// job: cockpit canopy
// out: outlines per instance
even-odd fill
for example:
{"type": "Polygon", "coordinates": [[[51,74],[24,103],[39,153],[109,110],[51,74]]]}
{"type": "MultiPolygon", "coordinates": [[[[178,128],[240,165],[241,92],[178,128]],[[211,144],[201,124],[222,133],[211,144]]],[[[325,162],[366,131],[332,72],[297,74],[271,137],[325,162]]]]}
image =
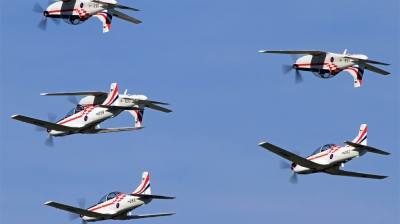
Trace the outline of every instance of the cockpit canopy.
{"type": "Polygon", "coordinates": [[[66,118],[72,115],[80,112],[84,110],[85,106],[83,105],[77,104],[75,108],[74,108],[70,111],[68,113],[65,117],[66,118]]]}
{"type": "Polygon", "coordinates": [[[310,70],[312,71],[311,72],[316,76],[320,78],[326,79],[334,77],[335,75],[330,72],[329,70],[323,69],[314,68],[310,70]]]}
{"type": "Polygon", "coordinates": [[[106,201],[113,199],[119,194],[121,194],[121,192],[115,191],[116,192],[112,192],[108,194],[101,198],[99,202],[96,204],[100,204],[106,201]]]}
{"type": "Polygon", "coordinates": [[[77,25],[81,24],[86,21],[84,20],[82,20],[79,16],[75,15],[62,15],[61,18],[67,23],[73,25],[77,25]]]}
{"type": "Polygon", "coordinates": [[[311,155],[312,156],[321,152],[328,150],[334,146],[336,145],[334,144],[326,144],[322,146],[317,148],[311,155]]]}

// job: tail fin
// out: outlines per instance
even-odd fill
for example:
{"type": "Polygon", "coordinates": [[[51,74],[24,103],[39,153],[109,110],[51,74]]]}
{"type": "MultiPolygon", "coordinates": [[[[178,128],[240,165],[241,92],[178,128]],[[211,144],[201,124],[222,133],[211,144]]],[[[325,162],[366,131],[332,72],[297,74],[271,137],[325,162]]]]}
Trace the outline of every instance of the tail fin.
{"type": "Polygon", "coordinates": [[[362,82],[363,75],[364,71],[365,64],[364,63],[360,64],[357,64],[344,70],[350,73],[353,76],[354,80],[354,87],[356,88],[361,86],[362,82]]]}
{"type": "Polygon", "coordinates": [[[112,19],[113,14],[114,12],[114,8],[109,8],[107,9],[102,11],[92,16],[99,18],[100,20],[103,24],[103,33],[109,32],[110,30],[112,19]]]}
{"type": "Polygon", "coordinates": [[[140,185],[137,188],[132,194],[136,194],[151,195],[150,182],[150,177],[148,172],[143,172],[142,175],[142,181],[140,185]]]}
{"type": "Polygon", "coordinates": [[[108,95],[107,99],[104,101],[102,105],[111,106],[118,106],[118,97],[119,99],[118,87],[117,83],[112,83],[110,89],[110,93],[108,95]]]}
{"type": "Polygon", "coordinates": [[[358,136],[351,142],[362,145],[367,146],[367,126],[366,124],[362,124],[360,127],[359,133],[358,136]]]}
{"type": "Polygon", "coordinates": [[[141,127],[142,125],[142,121],[144,113],[144,105],[140,105],[139,108],[143,109],[143,110],[129,110],[128,112],[132,114],[132,115],[135,119],[135,127],[141,127]]]}

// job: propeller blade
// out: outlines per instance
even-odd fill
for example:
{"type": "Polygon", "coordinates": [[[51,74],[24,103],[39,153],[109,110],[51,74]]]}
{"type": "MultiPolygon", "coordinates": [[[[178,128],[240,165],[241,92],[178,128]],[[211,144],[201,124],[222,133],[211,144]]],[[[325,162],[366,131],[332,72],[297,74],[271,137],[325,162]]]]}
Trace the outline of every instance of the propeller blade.
{"type": "Polygon", "coordinates": [[[48,113],[48,119],[49,121],[54,123],[56,119],[56,115],[52,113],[48,113]]]}
{"type": "Polygon", "coordinates": [[[296,62],[298,58],[297,54],[290,54],[294,63],[296,62]]]}
{"type": "Polygon", "coordinates": [[[52,135],[48,134],[47,139],[46,137],[45,145],[49,147],[53,147],[54,146],[53,139],[52,135]]]}
{"type": "Polygon", "coordinates": [[[291,168],[291,164],[283,160],[281,160],[280,165],[280,169],[290,169],[291,168]]]}
{"type": "Polygon", "coordinates": [[[75,105],[77,105],[79,102],[75,96],[68,96],[67,100],[75,105]]]}
{"type": "Polygon", "coordinates": [[[46,128],[40,127],[39,126],[35,126],[35,131],[39,132],[46,131],[46,128]]]}
{"type": "Polygon", "coordinates": [[[53,22],[57,25],[61,24],[60,23],[60,19],[56,18],[54,18],[50,17],[53,22]]]}
{"type": "Polygon", "coordinates": [[[86,221],[82,219],[81,223],[83,224],[87,224],[87,222],[86,221]]]}
{"type": "Polygon", "coordinates": [[[293,69],[291,65],[282,65],[282,70],[284,74],[287,74],[288,73],[293,69]]]}
{"type": "Polygon", "coordinates": [[[69,216],[69,220],[71,221],[76,219],[80,217],[78,214],[72,213],[71,212],[67,215],[69,216]]]}
{"type": "Polygon", "coordinates": [[[82,198],[78,199],[77,200],[78,204],[81,209],[85,209],[86,200],[82,198]]]}
{"type": "Polygon", "coordinates": [[[38,28],[44,31],[46,30],[47,24],[47,20],[45,16],[40,22],[38,25],[38,28]]]}
{"type": "Polygon", "coordinates": [[[33,12],[41,13],[41,15],[44,11],[44,10],[36,1],[35,3],[32,10],[33,10],[33,12]]]}
{"type": "Polygon", "coordinates": [[[290,178],[290,182],[293,184],[297,184],[298,183],[297,174],[298,173],[293,172],[290,178]]]}
{"type": "Polygon", "coordinates": [[[298,83],[304,82],[303,81],[303,79],[300,72],[297,70],[296,71],[295,82],[298,83]]]}

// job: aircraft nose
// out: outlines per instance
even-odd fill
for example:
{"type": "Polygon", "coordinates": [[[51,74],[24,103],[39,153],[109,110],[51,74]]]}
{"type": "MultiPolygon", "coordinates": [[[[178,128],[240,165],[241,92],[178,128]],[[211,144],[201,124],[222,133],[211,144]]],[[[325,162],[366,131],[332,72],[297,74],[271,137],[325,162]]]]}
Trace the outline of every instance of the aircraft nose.
{"type": "Polygon", "coordinates": [[[299,66],[297,64],[293,64],[292,68],[295,69],[297,69],[299,66]]]}
{"type": "Polygon", "coordinates": [[[297,165],[296,163],[292,163],[291,166],[291,170],[294,170],[297,165]]]}
{"type": "Polygon", "coordinates": [[[49,13],[48,11],[44,11],[43,14],[44,17],[48,17],[49,13]]]}

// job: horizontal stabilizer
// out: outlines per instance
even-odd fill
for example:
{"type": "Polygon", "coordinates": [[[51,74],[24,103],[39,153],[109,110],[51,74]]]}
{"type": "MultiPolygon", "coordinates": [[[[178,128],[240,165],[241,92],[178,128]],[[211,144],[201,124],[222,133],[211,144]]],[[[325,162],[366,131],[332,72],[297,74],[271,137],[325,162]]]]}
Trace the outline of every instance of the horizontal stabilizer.
{"type": "Polygon", "coordinates": [[[99,107],[111,109],[120,110],[144,110],[136,107],[117,106],[112,106],[102,105],[98,105],[99,107]]]}
{"type": "Polygon", "coordinates": [[[333,175],[347,176],[352,177],[366,178],[375,179],[383,179],[389,177],[387,176],[376,175],[370,174],[360,173],[354,172],[344,171],[337,168],[338,169],[330,169],[324,172],[333,175]]]}
{"type": "Polygon", "coordinates": [[[280,156],[297,164],[304,167],[311,168],[320,169],[318,168],[322,168],[326,167],[322,164],[319,164],[308,160],[293,153],[278,147],[267,142],[263,142],[258,145],[280,156]]]}
{"type": "Polygon", "coordinates": [[[352,143],[354,142],[344,141],[344,143],[350,146],[357,148],[359,148],[367,150],[368,152],[380,154],[385,155],[389,155],[390,153],[368,146],[365,146],[360,144],[352,143]]]}
{"type": "Polygon", "coordinates": [[[363,59],[349,56],[345,56],[344,58],[348,58],[353,60],[362,62],[367,63],[374,64],[387,65],[385,66],[391,65],[386,63],[371,60],[367,59],[363,59]]]}
{"type": "Polygon", "coordinates": [[[136,11],[141,11],[138,9],[129,7],[121,5],[115,4],[117,5],[113,5],[113,7],[122,9],[136,11]]]}
{"type": "Polygon", "coordinates": [[[47,202],[44,204],[52,207],[70,212],[84,216],[100,218],[108,218],[109,215],[105,214],[101,214],[96,212],[93,212],[83,209],[67,205],[51,201],[47,202]]]}
{"type": "Polygon", "coordinates": [[[301,54],[317,56],[319,55],[329,53],[327,52],[311,50],[291,50],[287,51],[283,50],[260,50],[259,53],[267,53],[284,54],[301,54]]]}
{"type": "Polygon", "coordinates": [[[175,197],[166,196],[154,195],[138,194],[128,194],[131,196],[135,196],[143,198],[159,199],[175,199],[175,197]]]}
{"type": "Polygon", "coordinates": [[[390,74],[390,73],[386,71],[373,66],[369,64],[367,64],[365,65],[365,69],[366,69],[379,74],[386,75],[390,74]]]}
{"type": "Polygon", "coordinates": [[[13,119],[14,119],[31,124],[41,127],[43,127],[47,129],[59,131],[79,131],[82,129],[74,127],[70,127],[53,123],[46,121],[41,120],[21,115],[14,115],[10,117],[13,119]]]}
{"type": "Polygon", "coordinates": [[[105,94],[109,94],[107,92],[97,91],[86,91],[82,92],[68,92],[50,93],[42,93],[39,95],[46,96],[71,96],[75,95],[92,96],[100,96],[105,94]]]}
{"type": "Polygon", "coordinates": [[[95,134],[108,133],[115,132],[128,131],[132,131],[139,130],[145,127],[143,126],[139,126],[141,127],[124,127],[116,128],[98,129],[92,129],[85,132],[85,134],[95,134]]]}
{"type": "Polygon", "coordinates": [[[130,16],[116,10],[114,10],[113,16],[114,16],[120,19],[130,22],[137,24],[139,24],[143,22],[141,21],[136,19],[130,16]]]}
{"type": "Polygon", "coordinates": [[[163,216],[169,216],[177,213],[175,213],[175,212],[173,213],[166,213],[150,214],[140,215],[126,216],[118,217],[118,219],[123,220],[139,219],[144,218],[156,217],[163,216]]]}
{"type": "Polygon", "coordinates": [[[147,107],[167,113],[171,112],[173,111],[166,108],[165,108],[154,104],[170,105],[167,103],[159,102],[155,101],[145,100],[138,100],[138,104],[143,104],[147,107]]]}

